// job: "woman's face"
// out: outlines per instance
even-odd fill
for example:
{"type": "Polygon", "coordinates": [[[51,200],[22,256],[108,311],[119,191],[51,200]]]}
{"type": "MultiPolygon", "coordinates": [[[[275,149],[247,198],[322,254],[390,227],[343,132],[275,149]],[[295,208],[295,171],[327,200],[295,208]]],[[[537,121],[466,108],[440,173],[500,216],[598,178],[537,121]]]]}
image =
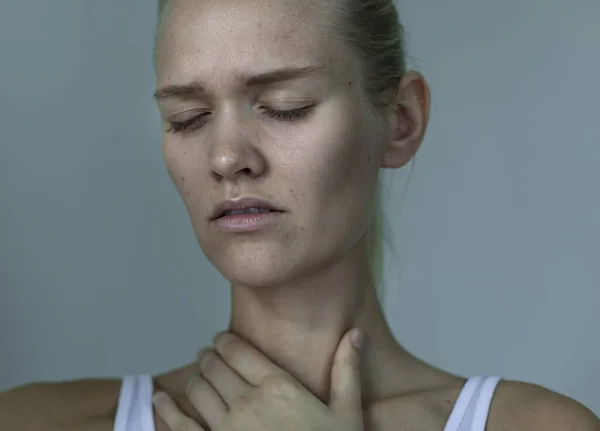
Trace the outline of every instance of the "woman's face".
{"type": "Polygon", "coordinates": [[[207,257],[229,281],[246,285],[265,285],[281,283],[317,270],[343,256],[365,233],[369,223],[385,137],[367,122],[359,94],[356,60],[327,27],[325,12],[305,1],[259,0],[173,0],[163,22],[157,47],[157,98],[164,126],[163,145],[166,167],[188,209],[196,236],[207,257]],[[283,212],[230,216],[219,220],[211,218],[221,202],[245,197],[263,199],[283,212]]]}

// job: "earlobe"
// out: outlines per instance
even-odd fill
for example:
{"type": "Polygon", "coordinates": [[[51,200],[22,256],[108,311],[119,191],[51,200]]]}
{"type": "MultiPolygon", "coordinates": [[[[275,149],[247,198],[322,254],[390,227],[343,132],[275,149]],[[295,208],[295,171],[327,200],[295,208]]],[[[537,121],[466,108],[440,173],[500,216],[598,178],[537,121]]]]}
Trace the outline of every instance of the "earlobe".
{"type": "Polygon", "coordinates": [[[400,168],[409,162],[412,157],[416,154],[416,150],[407,152],[405,148],[404,151],[390,151],[388,150],[384,156],[382,163],[382,168],[386,168],[395,169],[400,168]]]}

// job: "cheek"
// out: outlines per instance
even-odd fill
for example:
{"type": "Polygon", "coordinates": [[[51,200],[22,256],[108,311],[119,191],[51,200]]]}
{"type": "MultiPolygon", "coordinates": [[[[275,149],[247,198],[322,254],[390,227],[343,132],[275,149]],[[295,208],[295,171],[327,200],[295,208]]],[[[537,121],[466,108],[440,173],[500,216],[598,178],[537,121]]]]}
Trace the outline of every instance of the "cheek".
{"type": "Polygon", "coordinates": [[[178,142],[178,140],[170,137],[165,137],[163,141],[163,153],[165,166],[171,179],[180,195],[181,195],[187,207],[190,208],[190,200],[202,190],[199,186],[201,182],[197,177],[197,170],[193,169],[195,156],[189,148],[185,148],[183,143],[178,142]]]}
{"type": "Polygon", "coordinates": [[[169,175],[176,186],[179,188],[180,183],[182,174],[183,174],[182,163],[181,164],[182,159],[179,153],[178,147],[174,141],[165,135],[162,142],[162,147],[164,163],[169,175]]]}
{"type": "Polygon", "coordinates": [[[323,117],[307,134],[305,144],[295,157],[299,161],[298,168],[308,168],[307,179],[312,186],[311,190],[331,194],[337,194],[346,189],[358,193],[357,187],[364,185],[367,176],[378,170],[373,164],[374,157],[370,154],[372,149],[364,138],[364,131],[361,119],[351,115],[343,116],[337,113],[331,113],[331,115],[323,117]]]}
{"type": "MultiPolygon", "coordinates": [[[[371,201],[379,169],[377,165],[372,143],[366,139],[362,120],[346,113],[345,117],[332,109],[316,121],[306,125],[303,129],[294,130],[294,140],[288,140],[293,145],[286,145],[286,152],[280,151],[272,156],[278,159],[274,165],[282,167],[275,177],[283,179],[282,184],[288,184],[293,191],[293,197],[302,213],[305,226],[321,238],[341,237],[354,238],[356,234],[362,231],[367,222],[370,213],[371,201]]],[[[327,241],[335,244],[338,240],[332,239],[327,241]]]]}

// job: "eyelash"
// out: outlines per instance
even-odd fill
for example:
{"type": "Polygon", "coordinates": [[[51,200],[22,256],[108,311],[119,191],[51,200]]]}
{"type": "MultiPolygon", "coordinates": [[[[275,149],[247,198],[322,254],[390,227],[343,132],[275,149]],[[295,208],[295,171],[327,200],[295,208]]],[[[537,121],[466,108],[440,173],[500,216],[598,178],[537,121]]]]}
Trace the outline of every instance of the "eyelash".
{"type": "MultiPolygon", "coordinates": [[[[289,110],[276,110],[264,107],[264,111],[269,116],[275,119],[283,121],[294,121],[305,117],[310,114],[315,105],[310,105],[305,107],[289,110]]],[[[170,122],[167,131],[169,133],[176,133],[194,130],[201,127],[206,121],[206,114],[202,114],[181,122],[170,122]]]]}

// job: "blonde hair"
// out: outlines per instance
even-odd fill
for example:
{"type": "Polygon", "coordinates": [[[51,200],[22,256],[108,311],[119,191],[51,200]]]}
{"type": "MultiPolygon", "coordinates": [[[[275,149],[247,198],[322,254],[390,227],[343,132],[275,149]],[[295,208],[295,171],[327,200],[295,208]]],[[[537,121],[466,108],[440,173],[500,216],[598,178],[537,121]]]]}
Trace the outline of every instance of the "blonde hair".
{"type": "MultiPolygon", "coordinates": [[[[334,21],[332,22],[336,35],[346,42],[358,59],[361,75],[359,84],[366,108],[365,114],[376,119],[382,118],[380,109],[390,107],[381,97],[381,93],[396,86],[406,71],[403,28],[399,20],[397,10],[393,0],[321,0],[330,2],[334,9],[334,21]]],[[[378,183],[374,199],[374,210],[369,230],[369,258],[373,280],[379,300],[383,303],[384,297],[383,249],[384,217],[381,196],[381,185],[378,183]]],[[[170,0],[158,0],[158,10],[157,37],[161,21],[170,0]]]]}

